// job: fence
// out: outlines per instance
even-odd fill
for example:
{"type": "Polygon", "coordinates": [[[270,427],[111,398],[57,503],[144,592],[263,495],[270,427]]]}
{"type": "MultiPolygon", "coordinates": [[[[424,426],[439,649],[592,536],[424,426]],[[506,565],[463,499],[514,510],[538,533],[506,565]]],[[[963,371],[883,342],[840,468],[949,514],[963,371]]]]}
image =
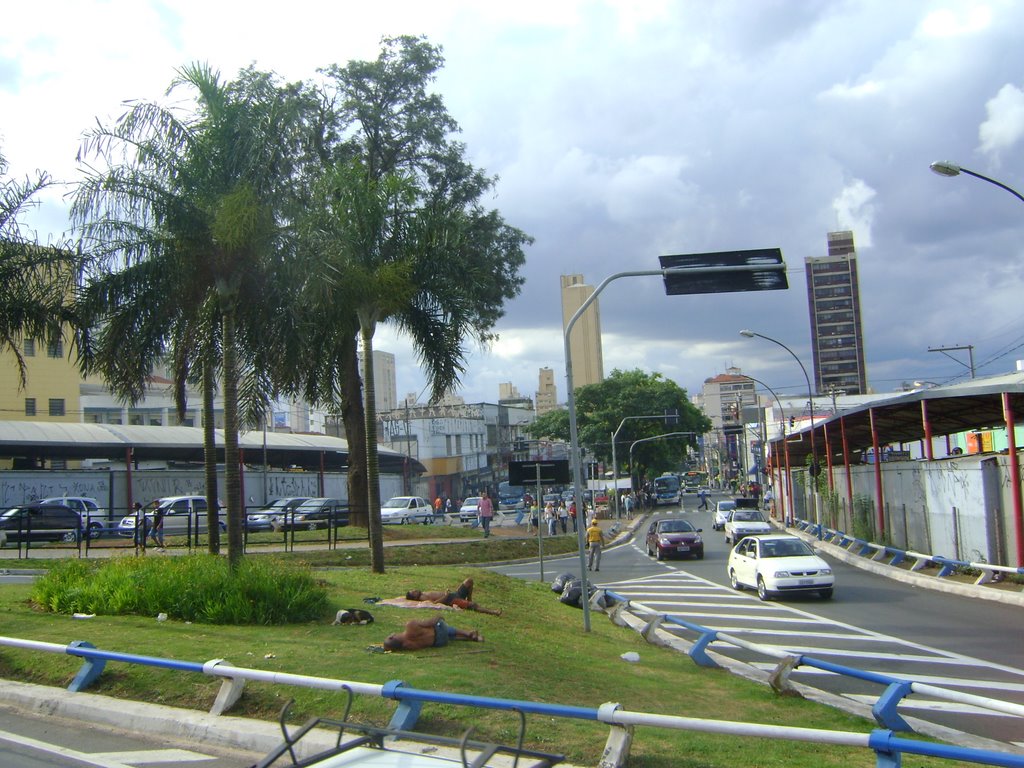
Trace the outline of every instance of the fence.
{"type": "MultiPolygon", "coordinates": [[[[896,567],[909,560],[914,561],[909,569],[913,572],[919,572],[927,566],[934,566],[938,568],[937,577],[942,578],[967,571],[977,571],[978,575],[974,582],[975,585],[981,585],[1002,579],[1007,575],[1024,576],[1024,567],[1013,567],[981,561],[955,559],[940,555],[922,553],[873,542],[850,535],[840,530],[828,528],[803,519],[799,519],[794,522],[795,527],[822,540],[833,544],[849,552],[876,562],[881,562],[896,567]]],[[[1024,592],[1024,583],[1020,587],[1024,592]]]]}
{"type": "Polygon", "coordinates": [[[81,657],[84,661],[68,690],[83,691],[101,675],[107,662],[133,663],[224,678],[211,713],[221,715],[238,700],[247,680],[390,698],[398,703],[388,728],[407,730],[415,726],[425,703],[456,705],[519,712],[523,717],[528,714],[584,720],[607,724],[610,730],[599,768],[620,768],[626,764],[635,726],[640,726],[846,746],[873,750],[878,768],[899,768],[904,755],[923,755],[978,764],[1024,768],[1024,755],[913,740],[896,736],[891,728],[883,728],[864,733],[680,717],[622,710],[618,703],[606,703],[596,708],[448,693],[410,688],[400,681],[375,684],[236,667],[221,659],[204,662],[189,662],[99,650],[83,640],[64,645],[0,636],[0,646],[81,657]]]}

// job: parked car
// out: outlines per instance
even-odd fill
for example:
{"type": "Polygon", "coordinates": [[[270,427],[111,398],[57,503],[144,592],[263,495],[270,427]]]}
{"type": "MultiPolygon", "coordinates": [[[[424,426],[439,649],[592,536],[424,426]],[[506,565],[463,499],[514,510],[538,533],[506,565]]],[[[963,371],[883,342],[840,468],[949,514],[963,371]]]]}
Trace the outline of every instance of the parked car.
{"type": "MultiPolygon", "coordinates": [[[[164,497],[153,500],[143,508],[146,518],[151,521],[158,510],[163,512],[163,531],[165,536],[186,535],[193,535],[207,530],[207,516],[208,508],[206,496],[185,495],[164,497]]],[[[135,533],[137,521],[134,513],[123,517],[118,525],[118,532],[120,536],[132,537],[135,533]]],[[[222,518],[218,523],[221,531],[226,531],[226,523],[222,518]]]]}
{"type": "Polygon", "coordinates": [[[465,499],[459,510],[459,523],[470,523],[478,521],[479,504],[482,497],[474,496],[465,499]]]}
{"type": "Polygon", "coordinates": [[[704,553],[704,544],[700,534],[702,530],[694,527],[692,523],[684,519],[661,519],[652,523],[648,529],[646,537],[646,548],[648,556],[656,556],[659,561],[672,556],[691,557],[698,559],[703,559],[704,553]]]}
{"type": "Polygon", "coordinates": [[[247,514],[246,525],[247,530],[254,531],[279,530],[284,524],[284,517],[290,512],[303,503],[309,500],[309,497],[286,497],[274,501],[265,507],[254,512],[247,514]]]}
{"type": "Polygon", "coordinates": [[[84,528],[88,530],[88,535],[94,538],[99,536],[105,528],[112,524],[107,518],[107,511],[99,506],[97,499],[89,497],[63,496],[61,497],[52,497],[40,500],[32,503],[44,505],[64,505],[77,512],[84,528]]]}
{"type": "Polygon", "coordinates": [[[45,541],[60,541],[77,542],[82,533],[82,520],[76,511],[63,504],[34,502],[7,509],[0,514],[0,544],[12,541],[26,542],[45,541]]]}
{"type": "Polygon", "coordinates": [[[736,504],[735,500],[725,500],[717,502],[715,514],[712,527],[715,531],[723,530],[728,517],[732,510],[736,509],[736,504]]]}
{"type": "Polygon", "coordinates": [[[791,593],[817,593],[824,599],[832,598],[834,590],[834,575],[828,563],[816,554],[810,546],[797,536],[782,534],[746,536],[731,551],[728,562],[728,574],[731,586],[737,590],[746,587],[756,589],[760,600],[768,600],[777,595],[791,593]]]}
{"type": "Polygon", "coordinates": [[[381,506],[381,523],[386,524],[401,524],[418,523],[429,524],[434,522],[434,509],[427,500],[421,497],[409,496],[398,496],[390,499],[381,506]]]}
{"type": "Polygon", "coordinates": [[[758,509],[736,508],[730,512],[729,517],[724,527],[726,544],[737,544],[744,536],[771,533],[772,527],[758,509]]]}
{"type": "Polygon", "coordinates": [[[347,504],[336,498],[321,498],[308,499],[286,515],[284,519],[284,527],[294,529],[307,529],[312,530],[329,527],[340,527],[349,525],[349,508],[347,504]]]}

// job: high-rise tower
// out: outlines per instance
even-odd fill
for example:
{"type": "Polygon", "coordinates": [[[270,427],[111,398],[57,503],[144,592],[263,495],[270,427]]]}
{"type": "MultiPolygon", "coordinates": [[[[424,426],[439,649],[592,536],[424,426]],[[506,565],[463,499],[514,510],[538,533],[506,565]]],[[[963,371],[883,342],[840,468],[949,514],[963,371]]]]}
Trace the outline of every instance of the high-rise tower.
{"type": "Polygon", "coordinates": [[[823,394],[842,391],[849,395],[867,394],[867,385],[856,254],[852,231],[828,232],[828,255],[824,257],[809,257],[804,260],[808,292],[815,387],[816,392],[823,394]]]}
{"type": "MultiPolygon", "coordinates": [[[[569,338],[569,348],[572,359],[573,382],[575,388],[604,381],[599,307],[596,299],[577,321],[574,326],[569,338]]],[[[593,287],[584,283],[583,276],[578,274],[561,276],[561,292],[563,323],[563,330],[572,317],[593,293],[593,287]]]]}

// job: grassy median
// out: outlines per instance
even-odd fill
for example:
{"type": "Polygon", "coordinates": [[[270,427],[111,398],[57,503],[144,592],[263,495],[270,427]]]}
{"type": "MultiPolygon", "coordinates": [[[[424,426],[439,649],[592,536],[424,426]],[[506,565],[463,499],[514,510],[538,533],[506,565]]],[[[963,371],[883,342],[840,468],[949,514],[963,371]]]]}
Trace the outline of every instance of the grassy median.
{"type": "MultiPolygon", "coordinates": [[[[872,723],[796,697],[779,697],[768,688],[720,670],[700,668],[680,653],[646,644],[635,632],[616,626],[602,613],[593,613],[591,632],[583,632],[581,611],[561,604],[546,583],[524,581],[461,565],[412,565],[398,560],[426,561],[426,545],[388,548],[388,572],[378,576],[363,568],[310,566],[316,553],[264,555],[308,569],[328,594],[322,617],[279,626],[212,625],[169,618],[158,622],[159,605],[151,606],[150,615],[103,616],[85,619],[44,611],[30,601],[31,586],[6,586],[0,592],[3,635],[62,644],[85,639],[100,649],[199,662],[219,657],[244,667],[370,683],[401,680],[413,688],[594,707],[613,700],[629,711],[819,728],[868,733],[872,723]],[[488,607],[503,609],[500,618],[471,612],[445,612],[454,627],[481,630],[485,643],[453,642],[446,648],[397,653],[379,653],[379,642],[409,619],[431,616],[434,611],[383,606],[363,599],[395,597],[412,588],[439,589],[454,587],[468,574],[476,580],[475,600],[488,607]],[[370,625],[331,625],[337,609],[353,607],[371,610],[376,620],[370,625]],[[639,663],[623,661],[622,653],[638,652],[639,663]]],[[[866,750],[638,727],[628,765],[634,768],[720,766],[874,766],[875,756],[866,750]]],[[[216,698],[219,679],[111,661],[91,692],[206,711],[216,698]]],[[[287,699],[294,698],[292,721],[300,722],[311,716],[342,716],[346,701],[342,694],[278,685],[251,683],[231,714],[273,720],[287,699]]],[[[527,743],[534,748],[566,754],[570,763],[596,766],[609,729],[592,722],[528,716],[527,743]]],[[[515,743],[519,721],[513,713],[425,703],[418,728],[457,737],[472,726],[475,738],[515,743]]],[[[64,688],[77,672],[81,662],[65,655],[0,648],[0,677],[64,688]]],[[[350,719],[386,725],[395,706],[391,701],[362,696],[355,699],[350,719]]],[[[449,559],[459,561],[475,545],[513,546],[515,540],[430,545],[430,559],[441,559],[447,546],[449,559]]],[[[924,766],[952,765],[947,761],[906,758],[904,765],[924,766]]]]}

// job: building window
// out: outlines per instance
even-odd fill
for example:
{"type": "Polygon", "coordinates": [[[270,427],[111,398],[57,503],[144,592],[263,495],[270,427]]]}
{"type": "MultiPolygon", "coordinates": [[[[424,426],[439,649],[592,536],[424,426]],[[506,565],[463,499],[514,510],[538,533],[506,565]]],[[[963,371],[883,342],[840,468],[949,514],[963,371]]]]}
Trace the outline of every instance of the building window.
{"type": "Polygon", "coordinates": [[[61,398],[49,398],[49,416],[59,416],[61,417],[65,415],[65,401],[61,398]]]}
{"type": "Polygon", "coordinates": [[[26,357],[35,357],[35,346],[34,339],[25,339],[23,343],[23,355],[26,357]]]}
{"type": "Polygon", "coordinates": [[[25,416],[36,416],[36,398],[25,398],[25,416]]]}
{"type": "Polygon", "coordinates": [[[53,358],[59,358],[63,357],[63,345],[62,340],[58,340],[48,343],[47,352],[48,357],[53,358]]]}

